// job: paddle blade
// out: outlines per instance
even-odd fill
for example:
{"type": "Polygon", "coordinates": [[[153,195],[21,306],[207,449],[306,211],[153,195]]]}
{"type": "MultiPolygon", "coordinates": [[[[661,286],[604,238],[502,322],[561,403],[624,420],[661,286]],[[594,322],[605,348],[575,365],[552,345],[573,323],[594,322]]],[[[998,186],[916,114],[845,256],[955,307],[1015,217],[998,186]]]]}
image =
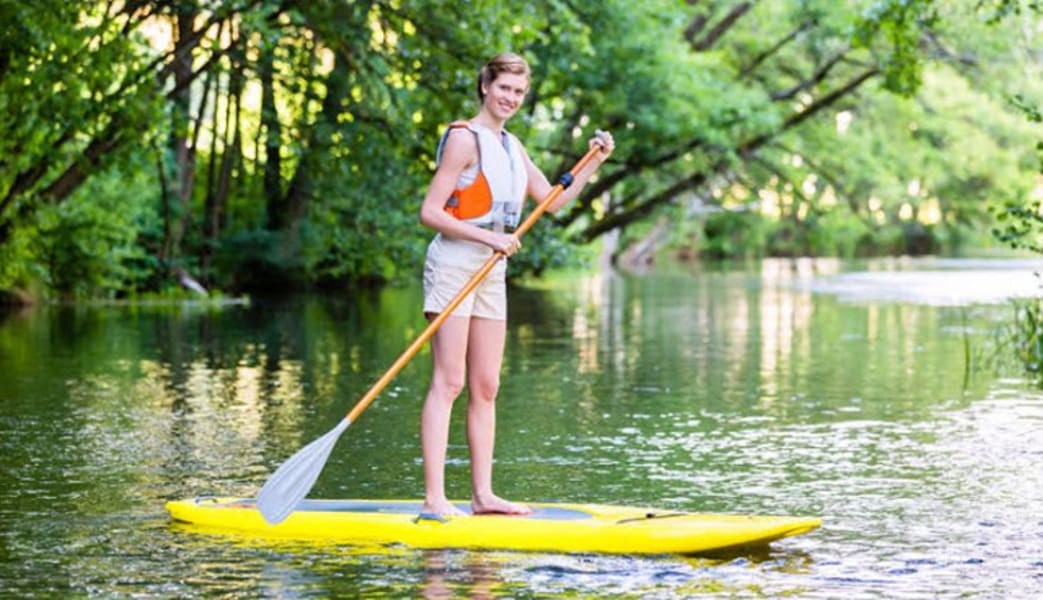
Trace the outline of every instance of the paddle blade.
{"type": "Polygon", "coordinates": [[[280,466],[268,479],[258,494],[257,503],[258,508],[265,520],[272,525],[280,523],[289,516],[314,485],[340,435],[350,424],[350,420],[345,417],[335,428],[303,448],[280,466]]]}

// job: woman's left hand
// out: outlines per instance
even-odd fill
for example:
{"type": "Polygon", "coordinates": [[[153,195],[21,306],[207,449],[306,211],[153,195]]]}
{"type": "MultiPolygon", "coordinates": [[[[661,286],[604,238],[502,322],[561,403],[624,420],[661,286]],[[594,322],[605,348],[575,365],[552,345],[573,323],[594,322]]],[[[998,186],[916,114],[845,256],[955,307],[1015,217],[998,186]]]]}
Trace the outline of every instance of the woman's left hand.
{"type": "Polygon", "coordinates": [[[591,149],[596,146],[600,147],[601,153],[600,160],[603,161],[611,154],[615,146],[614,140],[610,132],[599,130],[597,130],[594,136],[589,140],[588,144],[591,149]]]}

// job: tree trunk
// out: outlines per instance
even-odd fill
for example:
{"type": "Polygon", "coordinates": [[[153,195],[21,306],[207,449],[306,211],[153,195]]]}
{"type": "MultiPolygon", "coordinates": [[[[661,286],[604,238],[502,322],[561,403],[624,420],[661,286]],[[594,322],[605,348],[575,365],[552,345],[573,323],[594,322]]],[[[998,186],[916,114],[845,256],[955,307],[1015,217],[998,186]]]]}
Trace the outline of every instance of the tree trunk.
{"type": "Polygon", "coordinates": [[[220,160],[220,167],[215,181],[211,181],[205,205],[204,242],[201,263],[203,275],[208,276],[215,251],[219,245],[220,235],[224,225],[224,215],[231,184],[232,169],[241,163],[240,97],[244,79],[241,62],[233,57],[229,79],[229,90],[225,120],[226,125],[223,148],[220,160]]]}
{"type": "MultiPolygon", "coordinates": [[[[106,158],[117,154],[140,137],[149,124],[135,122],[129,118],[121,100],[143,85],[155,88],[158,94],[166,85],[169,77],[179,68],[179,57],[191,53],[211,27],[259,4],[260,0],[251,0],[246,5],[213,11],[205,23],[194,31],[189,26],[187,38],[180,38],[173,51],[158,56],[142,67],[122,78],[116,87],[101,100],[93,103],[97,108],[84,119],[62,124],[62,129],[48,144],[48,150],[33,158],[33,162],[15,175],[9,187],[0,193],[0,247],[8,241],[18,219],[30,218],[41,205],[31,196],[46,175],[56,169],[55,162],[67,163],[63,171],[45,188],[39,191],[39,200],[58,204],[70,196],[92,175],[104,166],[106,158]],[[83,151],[70,151],[66,145],[98,128],[107,119],[108,123],[89,141],[83,151]],[[21,201],[16,214],[8,214],[16,200],[21,201]],[[145,83],[151,77],[155,84],[145,83]]],[[[151,11],[142,9],[146,2],[128,2],[120,11],[130,15],[122,33],[127,34],[148,19],[157,18],[151,11]]],[[[188,89],[189,84],[210,66],[225,50],[215,50],[205,65],[193,72],[189,63],[188,74],[166,94],[169,99],[188,89]]],[[[275,11],[266,19],[271,21],[277,18],[281,11],[275,11]]]]}
{"type": "Polygon", "coordinates": [[[172,124],[168,148],[172,155],[174,172],[168,184],[174,187],[165,196],[170,204],[163,212],[168,220],[165,224],[165,235],[159,258],[161,264],[169,267],[179,254],[189,211],[195,173],[195,150],[191,143],[190,132],[190,118],[191,90],[189,84],[193,77],[192,70],[193,49],[196,45],[193,26],[197,12],[191,9],[180,11],[175,20],[176,28],[175,52],[172,67],[176,92],[171,97],[172,124]]]}
{"type": "Polygon", "coordinates": [[[259,49],[260,56],[257,67],[262,90],[261,117],[261,127],[264,137],[265,153],[263,177],[263,192],[267,209],[267,227],[271,230],[282,230],[289,221],[285,197],[282,191],[281,156],[282,134],[278,111],[275,102],[274,79],[274,65],[276,43],[263,43],[259,49]]]}
{"type": "Polygon", "coordinates": [[[313,194],[314,186],[314,171],[320,166],[317,161],[328,154],[332,144],[330,133],[338,129],[338,118],[350,93],[350,87],[348,83],[351,79],[353,65],[352,58],[345,49],[338,49],[334,54],[334,65],[324,82],[326,93],[322,100],[321,108],[313,123],[308,127],[301,155],[282,202],[278,220],[273,220],[270,212],[269,223],[273,229],[285,233],[283,243],[292,247],[296,242],[296,229],[301,219],[307,214],[309,202],[313,194]]]}

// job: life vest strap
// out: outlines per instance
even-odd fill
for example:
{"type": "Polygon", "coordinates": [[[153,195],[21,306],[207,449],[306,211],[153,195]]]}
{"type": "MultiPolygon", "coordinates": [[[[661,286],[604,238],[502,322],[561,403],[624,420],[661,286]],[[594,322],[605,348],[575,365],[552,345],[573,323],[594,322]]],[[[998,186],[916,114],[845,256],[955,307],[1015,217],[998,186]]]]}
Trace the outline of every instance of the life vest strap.
{"type": "Polygon", "coordinates": [[[504,233],[511,233],[515,231],[516,227],[507,224],[499,223],[492,224],[484,224],[478,226],[482,229],[504,233]]]}

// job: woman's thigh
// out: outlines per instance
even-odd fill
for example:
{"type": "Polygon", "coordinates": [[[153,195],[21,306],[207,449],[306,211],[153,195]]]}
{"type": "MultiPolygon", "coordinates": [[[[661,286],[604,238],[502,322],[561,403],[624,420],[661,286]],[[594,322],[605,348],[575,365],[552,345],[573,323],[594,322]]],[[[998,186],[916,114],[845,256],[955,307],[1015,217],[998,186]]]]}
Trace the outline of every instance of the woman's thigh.
{"type": "Polygon", "coordinates": [[[489,319],[474,317],[471,322],[468,334],[467,353],[467,382],[473,396],[494,396],[498,388],[506,337],[506,321],[497,319],[489,319]]]}

